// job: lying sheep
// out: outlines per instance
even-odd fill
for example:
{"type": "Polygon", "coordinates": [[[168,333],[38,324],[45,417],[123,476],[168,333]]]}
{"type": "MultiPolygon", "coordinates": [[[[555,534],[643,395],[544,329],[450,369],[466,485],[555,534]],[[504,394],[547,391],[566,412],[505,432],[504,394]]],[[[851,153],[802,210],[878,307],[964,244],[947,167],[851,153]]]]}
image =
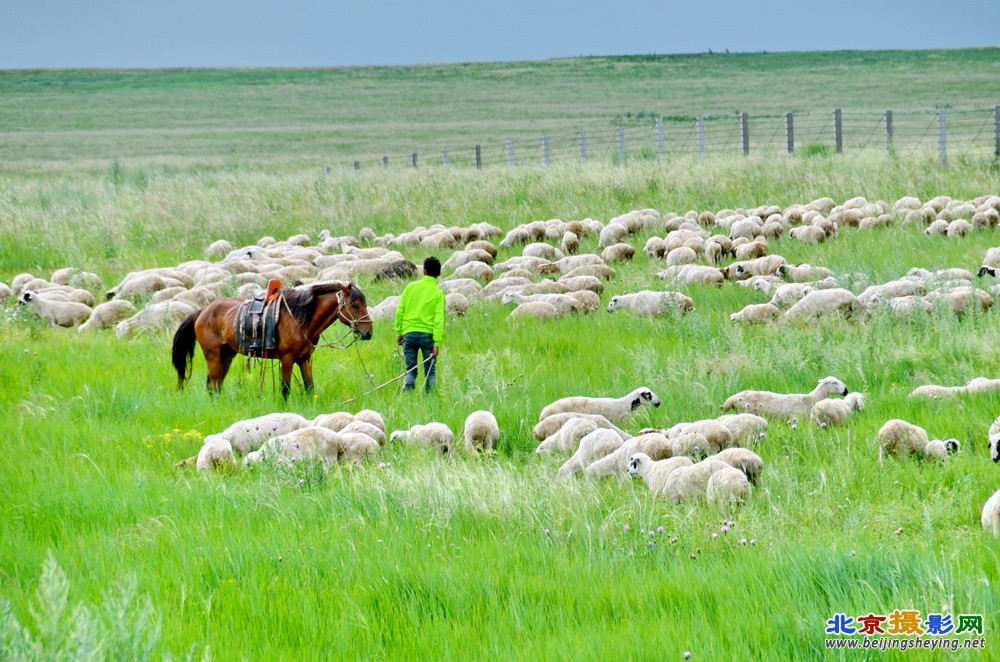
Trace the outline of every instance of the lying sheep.
{"type": "Polygon", "coordinates": [[[633,414],[635,410],[644,405],[660,406],[660,401],[654,393],[646,387],[641,387],[620,398],[600,398],[577,396],[563,398],[552,403],[542,410],[539,420],[543,420],[555,414],[566,412],[574,412],[588,414],[598,414],[613,422],[624,420],[633,414]]]}
{"type": "Polygon", "coordinates": [[[712,456],[716,460],[723,462],[741,471],[752,484],[757,484],[764,467],[762,458],[752,451],[741,447],[733,447],[725,449],[712,456]]]}
{"type": "Polygon", "coordinates": [[[92,309],[84,304],[73,302],[48,300],[31,291],[24,291],[18,299],[18,303],[29,306],[43,319],[49,322],[50,326],[72,327],[85,322],[92,314],[92,309]]]}
{"type": "Polygon", "coordinates": [[[709,478],[706,488],[706,497],[709,503],[715,506],[721,514],[728,515],[736,505],[740,504],[749,497],[751,490],[751,484],[744,472],[736,468],[726,467],[712,473],[709,478]]]}
{"type": "Polygon", "coordinates": [[[573,418],[582,418],[594,422],[598,428],[612,429],[624,440],[631,436],[616,426],[603,416],[596,414],[590,414],[568,411],[547,416],[534,426],[533,433],[536,439],[544,441],[556,434],[573,418]]]}
{"type": "Polygon", "coordinates": [[[734,322],[740,322],[748,324],[765,323],[775,321],[779,318],[781,312],[776,306],[770,303],[762,304],[749,304],[739,311],[730,315],[730,320],[734,322]]]}
{"type": "Polygon", "coordinates": [[[604,428],[600,428],[583,437],[574,455],[561,466],[557,473],[560,476],[578,473],[584,470],[587,466],[613,452],[625,443],[615,432],[604,428]]]}
{"type": "Polygon", "coordinates": [[[120,322],[136,314],[137,310],[130,301],[123,299],[116,299],[100,304],[94,308],[90,316],[77,330],[81,332],[94,329],[105,329],[116,325],[120,322]]]}
{"type": "Polygon", "coordinates": [[[628,464],[628,473],[633,476],[640,476],[652,492],[658,494],[663,494],[669,476],[680,469],[692,466],[693,462],[690,458],[682,456],[657,461],[653,460],[644,453],[637,453],[630,457],[628,464]]]}
{"type": "Polygon", "coordinates": [[[464,428],[465,450],[470,453],[485,452],[492,452],[495,448],[500,433],[497,420],[490,411],[481,410],[472,413],[467,417],[464,428]]]}
{"type": "Polygon", "coordinates": [[[864,399],[860,392],[850,393],[840,400],[830,399],[821,400],[814,405],[810,414],[810,419],[813,424],[820,425],[824,427],[831,425],[841,425],[845,423],[851,412],[855,410],[860,411],[864,410],[864,399]]]}
{"type": "Polygon", "coordinates": [[[399,441],[411,443],[417,443],[434,449],[441,454],[446,454],[452,452],[454,445],[454,435],[448,426],[442,423],[432,422],[433,423],[413,425],[410,429],[394,431],[390,436],[390,441],[399,441]]]}
{"type": "Polygon", "coordinates": [[[982,510],[981,519],[981,524],[984,530],[992,534],[997,537],[1000,537],[1000,490],[997,490],[986,502],[982,510]]]}
{"type": "Polygon", "coordinates": [[[628,475],[628,466],[630,458],[638,453],[643,453],[655,461],[673,456],[673,447],[670,440],[662,433],[654,432],[640,435],[626,441],[617,449],[586,467],[585,472],[587,476],[594,478],[601,478],[614,475],[624,478],[628,475]]]}
{"type": "Polygon", "coordinates": [[[817,402],[834,394],[847,395],[849,390],[839,379],[830,376],[820,379],[815,389],[807,394],[780,394],[769,391],[742,391],[728,398],[722,406],[722,410],[741,410],[766,416],[779,417],[784,419],[808,416],[812,408],[817,402]]]}
{"type": "Polygon", "coordinates": [[[637,315],[659,315],[678,311],[682,314],[693,309],[694,305],[692,299],[678,292],[667,291],[659,292],[646,290],[637,293],[618,295],[610,299],[607,309],[609,313],[619,310],[628,310],[637,315]]]}

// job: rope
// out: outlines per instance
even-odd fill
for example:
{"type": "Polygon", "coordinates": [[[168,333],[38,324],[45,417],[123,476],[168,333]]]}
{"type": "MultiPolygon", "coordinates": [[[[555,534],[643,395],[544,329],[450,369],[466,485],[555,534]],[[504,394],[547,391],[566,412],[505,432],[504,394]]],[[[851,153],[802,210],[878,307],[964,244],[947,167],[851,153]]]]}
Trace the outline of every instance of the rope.
{"type": "MultiPolygon", "coordinates": [[[[340,405],[347,405],[367,396],[405,377],[410,371],[405,369],[403,373],[376,387],[366,392],[359,396],[343,401],[340,405]]],[[[418,371],[420,367],[435,358],[433,356],[429,356],[412,368],[414,371],[418,371]]]]}

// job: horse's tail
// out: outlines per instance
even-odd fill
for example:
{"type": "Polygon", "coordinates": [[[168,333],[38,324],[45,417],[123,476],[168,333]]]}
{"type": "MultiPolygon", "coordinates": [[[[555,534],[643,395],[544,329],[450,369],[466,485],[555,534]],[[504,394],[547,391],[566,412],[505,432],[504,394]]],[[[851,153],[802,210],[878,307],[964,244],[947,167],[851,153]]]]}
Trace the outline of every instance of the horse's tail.
{"type": "Polygon", "coordinates": [[[172,348],[172,362],[178,374],[177,390],[181,390],[188,375],[193,358],[196,340],[195,323],[201,312],[200,310],[187,316],[181,323],[174,336],[172,348]]]}

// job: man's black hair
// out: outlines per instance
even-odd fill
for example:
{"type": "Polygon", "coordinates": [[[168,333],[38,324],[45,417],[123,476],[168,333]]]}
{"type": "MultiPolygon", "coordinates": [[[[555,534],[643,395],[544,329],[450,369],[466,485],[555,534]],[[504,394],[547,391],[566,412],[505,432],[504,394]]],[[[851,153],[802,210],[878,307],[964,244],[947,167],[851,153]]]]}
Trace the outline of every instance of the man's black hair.
{"type": "Polygon", "coordinates": [[[423,270],[425,275],[437,278],[441,273],[441,263],[437,258],[432,256],[425,259],[423,265],[423,270]]]}

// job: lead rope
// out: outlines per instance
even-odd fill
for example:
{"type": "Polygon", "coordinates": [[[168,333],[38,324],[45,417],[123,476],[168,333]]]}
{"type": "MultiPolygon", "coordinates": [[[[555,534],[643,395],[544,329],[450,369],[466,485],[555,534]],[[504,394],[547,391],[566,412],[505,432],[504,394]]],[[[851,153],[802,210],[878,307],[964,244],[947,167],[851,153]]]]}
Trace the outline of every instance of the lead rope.
{"type": "MultiPolygon", "coordinates": [[[[354,398],[349,399],[342,402],[341,405],[346,405],[354,402],[359,399],[363,398],[405,377],[410,371],[405,369],[404,372],[396,377],[354,398]]],[[[429,361],[430,361],[434,358],[429,356],[414,367],[413,370],[418,371],[420,367],[429,361]]]]}

